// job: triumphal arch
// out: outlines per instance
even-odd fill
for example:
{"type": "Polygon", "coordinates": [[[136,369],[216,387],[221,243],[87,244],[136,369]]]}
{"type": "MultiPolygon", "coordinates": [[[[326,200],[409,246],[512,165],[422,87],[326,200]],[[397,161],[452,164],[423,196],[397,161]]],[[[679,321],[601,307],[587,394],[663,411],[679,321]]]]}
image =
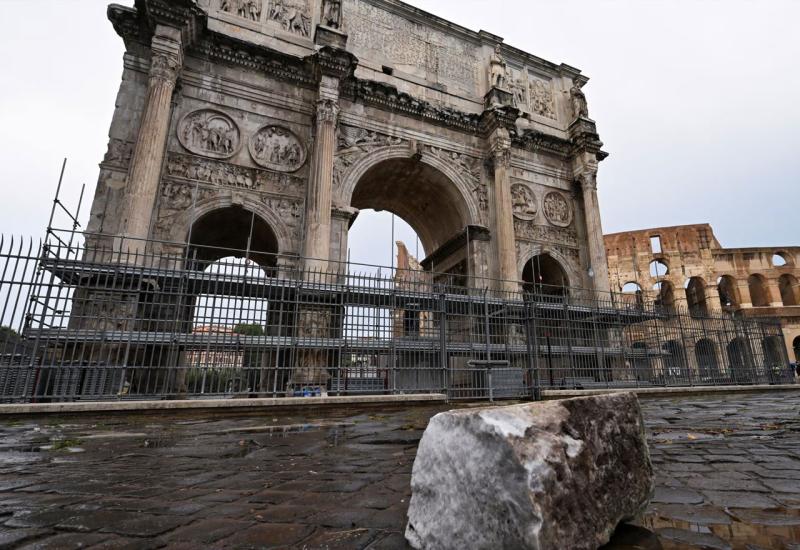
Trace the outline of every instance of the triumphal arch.
{"type": "Polygon", "coordinates": [[[605,156],[581,89],[588,79],[572,66],[555,64],[510,46],[493,34],[468,30],[395,0],[136,0],[134,8],[111,5],[107,15],[125,44],[124,70],[88,231],[95,239],[145,253],[169,251],[171,243],[259,251],[264,261],[330,271],[346,259],[348,229],[361,209],[389,210],[406,220],[417,232],[428,254],[426,266],[438,272],[463,271],[499,288],[516,288],[532,258],[544,256],[559,267],[558,285],[609,290],[596,188],[598,164],[605,156]]]}

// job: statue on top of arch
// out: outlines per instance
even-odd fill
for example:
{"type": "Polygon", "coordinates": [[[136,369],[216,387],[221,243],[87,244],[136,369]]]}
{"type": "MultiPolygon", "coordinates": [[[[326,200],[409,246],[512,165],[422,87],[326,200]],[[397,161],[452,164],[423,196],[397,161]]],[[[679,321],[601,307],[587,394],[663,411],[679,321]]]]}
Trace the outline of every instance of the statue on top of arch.
{"type": "Polygon", "coordinates": [[[497,44],[493,53],[490,59],[490,84],[492,88],[497,88],[504,89],[507,85],[507,64],[501,53],[501,45],[497,44]]]}
{"type": "Polygon", "coordinates": [[[323,25],[333,29],[339,29],[341,25],[341,17],[342,13],[341,6],[341,0],[323,0],[323,14],[322,23],[323,25]]]}

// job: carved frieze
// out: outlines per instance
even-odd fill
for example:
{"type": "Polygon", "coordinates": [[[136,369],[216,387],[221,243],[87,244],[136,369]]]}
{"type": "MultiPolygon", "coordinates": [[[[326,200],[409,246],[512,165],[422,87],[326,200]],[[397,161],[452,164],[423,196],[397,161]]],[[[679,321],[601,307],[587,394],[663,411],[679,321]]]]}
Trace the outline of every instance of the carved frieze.
{"type": "Polygon", "coordinates": [[[535,218],[538,208],[534,192],[526,185],[518,183],[512,185],[511,189],[513,212],[514,217],[520,220],[529,221],[535,218]]]}
{"type": "Polygon", "coordinates": [[[284,31],[304,37],[309,37],[311,30],[311,13],[308,0],[271,0],[268,15],[268,20],[275,23],[279,24],[284,31]]]}
{"type": "Polygon", "coordinates": [[[575,248],[579,246],[577,233],[573,229],[567,228],[560,228],[547,225],[537,225],[532,221],[526,221],[518,219],[514,221],[515,231],[517,238],[521,240],[545,243],[553,243],[575,248]]]}
{"type": "Polygon", "coordinates": [[[305,164],[307,155],[306,147],[292,131],[284,127],[273,125],[266,125],[252,136],[249,142],[249,150],[252,158],[259,165],[269,169],[281,172],[296,172],[305,164]]]}
{"type": "Polygon", "coordinates": [[[286,173],[277,173],[264,170],[254,169],[193,156],[176,154],[169,154],[167,166],[167,176],[196,181],[202,183],[232,187],[248,190],[272,192],[298,196],[303,196],[303,179],[286,173]]]}
{"type": "Polygon", "coordinates": [[[229,158],[238,152],[241,144],[241,134],[238,127],[231,117],[221,112],[210,109],[202,109],[188,114],[181,121],[178,128],[178,137],[184,148],[196,154],[219,159],[229,158]]]}
{"type": "Polygon", "coordinates": [[[479,73],[484,69],[477,60],[477,49],[474,43],[466,41],[427,25],[423,25],[391,12],[378,5],[361,0],[345,3],[344,31],[349,35],[349,44],[357,56],[389,61],[395,66],[426,75],[432,80],[455,85],[470,91],[475,91],[479,73]]]}
{"type": "Polygon", "coordinates": [[[262,10],[262,0],[219,0],[219,10],[228,13],[234,14],[243,18],[258,22],[261,18],[262,10]]]}
{"type": "Polygon", "coordinates": [[[573,216],[572,208],[568,199],[562,194],[558,192],[548,192],[543,199],[543,211],[545,216],[550,223],[559,227],[567,227],[571,225],[573,216]]]}

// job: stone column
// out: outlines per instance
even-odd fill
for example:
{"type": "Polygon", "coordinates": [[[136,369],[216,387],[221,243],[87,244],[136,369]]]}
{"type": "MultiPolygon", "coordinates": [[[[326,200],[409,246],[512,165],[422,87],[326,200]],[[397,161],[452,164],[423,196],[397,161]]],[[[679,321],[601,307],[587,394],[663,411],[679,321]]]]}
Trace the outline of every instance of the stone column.
{"type": "Polygon", "coordinates": [[[171,117],[173,93],[183,62],[181,31],[175,28],[157,25],[152,42],[152,55],[147,95],[127,182],[123,225],[123,249],[141,253],[145,251],[145,241],[149,236],[151,220],[158,191],[171,117]]]}
{"type": "Polygon", "coordinates": [[[501,279],[500,290],[513,292],[519,289],[520,274],[517,273],[517,264],[510,175],[511,147],[511,141],[508,131],[503,127],[496,129],[492,137],[492,159],[494,168],[493,211],[493,233],[496,244],[495,249],[497,253],[497,276],[501,279]]]}
{"type": "Polygon", "coordinates": [[[581,175],[580,180],[582,188],[589,254],[590,267],[593,272],[593,284],[595,292],[610,292],[610,286],[608,268],[608,264],[605,247],[597,193],[596,171],[588,171],[581,175]]]}
{"type": "Polygon", "coordinates": [[[325,271],[330,257],[332,194],[334,156],[336,148],[336,130],[339,112],[339,78],[323,76],[321,81],[316,116],[316,129],[313,150],[311,172],[308,183],[306,206],[306,230],[303,249],[306,271],[325,271]]]}

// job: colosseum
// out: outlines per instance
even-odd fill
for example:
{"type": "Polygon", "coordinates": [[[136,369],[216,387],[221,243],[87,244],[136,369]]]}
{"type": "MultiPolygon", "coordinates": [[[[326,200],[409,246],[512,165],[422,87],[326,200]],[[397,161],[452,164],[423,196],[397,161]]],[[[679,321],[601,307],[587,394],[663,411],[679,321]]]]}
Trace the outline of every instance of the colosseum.
{"type": "MultiPolygon", "coordinates": [[[[640,230],[612,234],[604,236],[609,265],[611,289],[638,296],[652,293],[663,307],[688,310],[693,318],[701,319],[716,311],[726,312],[733,316],[751,318],[780,318],[790,359],[800,362],[800,247],[723,248],[709,224],[698,224],[640,230]]],[[[728,343],[728,354],[735,352],[728,343]]],[[[717,353],[709,347],[708,354],[717,353]]]]}

